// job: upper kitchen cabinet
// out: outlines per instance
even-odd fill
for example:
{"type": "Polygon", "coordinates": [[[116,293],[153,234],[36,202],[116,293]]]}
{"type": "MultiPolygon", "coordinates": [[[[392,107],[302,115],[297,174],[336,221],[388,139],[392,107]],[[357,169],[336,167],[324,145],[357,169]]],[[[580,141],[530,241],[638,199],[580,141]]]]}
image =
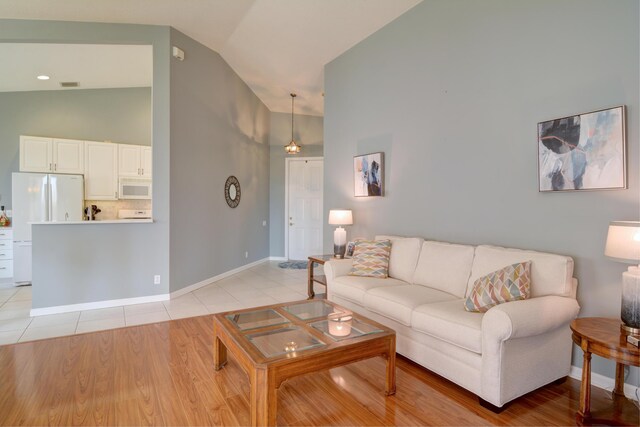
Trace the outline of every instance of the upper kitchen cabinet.
{"type": "Polygon", "coordinates": [[[151,178],[152,170],[152,147],[135,145],[120,144],[118,145],[119,171],[119,177],[140,177],[151,178]]]}
{"type": "Polygon", "coordinates": [[[38,137],[26,136],[20,136],[20,172],[27,172],[57,173],[68,174],[84,174],[84,141],[38,137]]]}
{"type": "Polygon", "coordinates": [[[118,144],[85,141],[85,199],[90,200],[118,200],[118,144]]]}

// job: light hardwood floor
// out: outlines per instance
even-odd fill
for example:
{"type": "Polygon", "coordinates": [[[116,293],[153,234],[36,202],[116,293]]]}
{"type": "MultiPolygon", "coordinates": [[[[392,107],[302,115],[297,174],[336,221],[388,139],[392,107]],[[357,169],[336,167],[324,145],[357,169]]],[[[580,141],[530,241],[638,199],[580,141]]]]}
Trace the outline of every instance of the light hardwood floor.
{"type": "MultiPolygon", "coordinates": [[[[226,369],[216,372],[213,368],[212,315],[4,346],[0,347],[0,425],[247,425],[249,421],[249,381],[231,354],[226,369]]],[[[579,382],[571,379],[560,385],[550,385],[517,400],[499,415],[479,406],[474,395],[402,358],[397,360],[397,395],[384,397],[384,360],[376,358],[319,373],[295,378],[285,382],[278,391],[278,425],[574,425],[579,396],[579,382]]],[[[604,390],[593,388],[593,408],[609,405],[610,398],[604,390]]]]}

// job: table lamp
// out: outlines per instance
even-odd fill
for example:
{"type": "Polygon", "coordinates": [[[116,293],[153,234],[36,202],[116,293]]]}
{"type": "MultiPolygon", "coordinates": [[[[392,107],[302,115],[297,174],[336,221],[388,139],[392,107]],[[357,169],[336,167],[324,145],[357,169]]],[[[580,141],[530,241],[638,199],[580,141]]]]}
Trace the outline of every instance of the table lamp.
{"type": "MultiPolygon", "coordinates": [[[[613,221],[609,226],[605,250],[605,255],[610,258],[616,261],[633,264],[638,264],[640,261],[640,222],[636,221],[613,221]]],[[[640,266],[634,265],[629,267],[627,271],[623,273],[621,315],[622,322],[621,329],[624,335],[640,335],[640,266]]]]}
{"type": "Polygon", "coordinates": [[[352,210],[345,210],[340,209],[336,210],[330,210],[328,223],[331,225],[339,225],[334,232],[334,258],[343,258],[346,250],[347,236],[346,231],[341,225],[352,225],[353,223],[352,210]]]}

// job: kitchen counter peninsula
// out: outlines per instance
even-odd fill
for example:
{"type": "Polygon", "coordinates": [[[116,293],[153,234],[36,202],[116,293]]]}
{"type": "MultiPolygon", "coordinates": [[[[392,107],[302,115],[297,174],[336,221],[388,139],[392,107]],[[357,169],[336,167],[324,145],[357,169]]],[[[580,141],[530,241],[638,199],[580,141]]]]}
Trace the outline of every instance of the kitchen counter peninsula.
{"type": "Polygon", "coordinates": [[[85,220],[81,221],[53,221],[33,222],[28,223],[34,225],[88,225],[111,224],[136,223],[152,223],[155,221],[152,219],[114,219],[110,220],[99,220],[89,221],[85,220]]]}

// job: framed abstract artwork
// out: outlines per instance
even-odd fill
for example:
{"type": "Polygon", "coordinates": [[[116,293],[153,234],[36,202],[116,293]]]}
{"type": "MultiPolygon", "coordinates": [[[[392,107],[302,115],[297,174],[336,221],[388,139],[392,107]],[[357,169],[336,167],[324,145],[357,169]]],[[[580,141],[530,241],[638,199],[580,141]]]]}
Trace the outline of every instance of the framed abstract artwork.
{"type": "Polygon", "coordinates": [[[384,173],[383,152],[379,152],[369,154],[354,156],[354,195],[357,197],[383,196],[383,179],[384,173]]]}
{"type": "Polygon", "coordinates": [[[626,155],[625,126],[625,106],[607,109],[556,119],[538,123],[538,171],[540,192],[622,189],[626,188],[626,155]]]}

